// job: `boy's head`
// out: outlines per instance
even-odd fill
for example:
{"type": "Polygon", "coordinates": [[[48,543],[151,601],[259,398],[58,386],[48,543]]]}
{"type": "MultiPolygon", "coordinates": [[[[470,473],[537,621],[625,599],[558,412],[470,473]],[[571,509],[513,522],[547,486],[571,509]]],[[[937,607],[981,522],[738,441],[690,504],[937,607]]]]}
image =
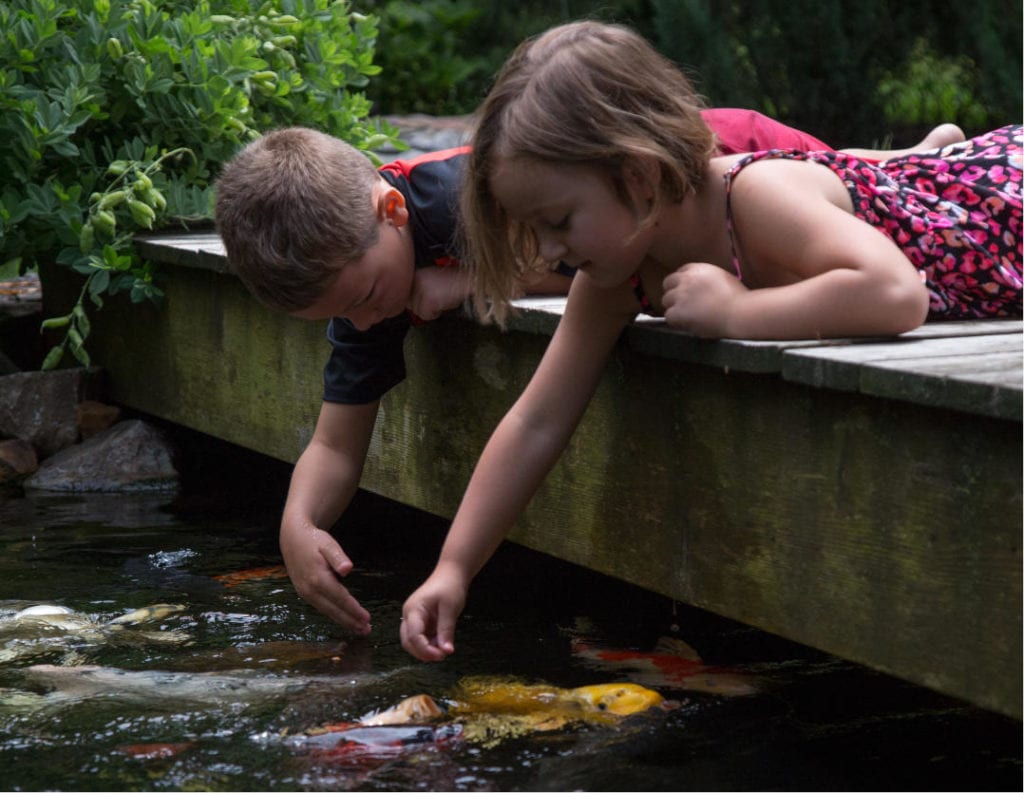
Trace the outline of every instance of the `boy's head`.
{"type": "Polygon", "coordinates": [[[334,284],[341,267],[360,260],[378,241],[381,229],[375,199],[381,179],[368,157],[343,141],[311,129],[296,127],[269,132],[248,145],[226,165],[217,183],[216,222],[231,267],[256,298],[273,309],[292,313],[311,307],[334,284]]]}

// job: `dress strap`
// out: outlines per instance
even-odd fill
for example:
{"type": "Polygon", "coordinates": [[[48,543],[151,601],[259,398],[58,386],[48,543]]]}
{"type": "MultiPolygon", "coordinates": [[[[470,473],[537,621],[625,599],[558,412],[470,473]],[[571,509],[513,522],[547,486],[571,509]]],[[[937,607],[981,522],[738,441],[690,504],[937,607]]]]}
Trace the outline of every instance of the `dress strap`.
{"type": "Polygon", "coordinates": [[[759,153],[754,153],[744,157],[733,165],[724,176],[726,200],[726,226],[729,239],[733,267],[736,277],[742,282],[743,278],[738,253],[731,201],[731,195],[733,180],[740,170],[760,158],[759,153]]]}
{"type": "Polygon", "coordinates": [[[651,302],[645,292],[640,278],[638,274],[635,274],[630,277],[629,282],[633,289],[635,296],[640,304],[642,313],[654,316],[654,311],[651,302]]]}

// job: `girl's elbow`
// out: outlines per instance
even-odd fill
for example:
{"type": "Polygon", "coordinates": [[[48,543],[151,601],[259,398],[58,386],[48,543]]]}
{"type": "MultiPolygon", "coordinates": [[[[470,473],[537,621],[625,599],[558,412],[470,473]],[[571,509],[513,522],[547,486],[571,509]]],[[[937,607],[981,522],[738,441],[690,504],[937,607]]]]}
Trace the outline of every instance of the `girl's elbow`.
{"type": "Polygon", "coordinates": [[[927,319],[929,308],[929,297],[928,292],[923,283],[916,279],[912,282],[904,281],[892,286],[887,302],[888,308],[887,314],[892,322],[891,333],[896,334],[910,331],[922,325],[927,319]]]}

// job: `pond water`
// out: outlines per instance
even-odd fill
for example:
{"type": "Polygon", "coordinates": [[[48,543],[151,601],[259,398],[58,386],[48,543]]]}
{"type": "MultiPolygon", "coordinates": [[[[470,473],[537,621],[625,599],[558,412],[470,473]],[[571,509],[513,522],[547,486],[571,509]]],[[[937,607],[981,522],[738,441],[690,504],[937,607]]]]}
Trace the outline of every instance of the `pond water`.
{"type": "Polygon", "coordinates": [[[362,492],[338,530],[357,567],[348,584],[374,616],[374,634],[363,640],[346,636],[296,597],[286,577],[256,577],[236,582],[216,576],[281,564],[276,545],[277,518],[289,470],[271,462],[257,471],[215,458],[186,481],[185,496],[42,495],[11,492],[0,495],[0,653],[0,788],[11,790],[453,790],[1020,789],[1022,724],[544,556],[507,543],[477,580],[460,625],[457,654],[440,665],[418,664],[401,650],[396,632],[402,601],[429,571],[443,537],[446,522],[362,492]],[[496,675],[567,688],[626,679],[621,669],[596,665],[577,653],[579,639],[609,647],[645,650],[666,634],[684,639],[710,664],[752,682],[759,693],[731,697],[663,686],[661,693],[680,704],[672,711],[607,725],[571,725],[558,730],[516,734],[492,746],[463,741],[379,759],[341,762],[300,751],[284,737],[325,723],[349,721],[422,692],[442,701],[466,675],[496,675]],[[17,610],[39,602],[69,607],[97,625],[139,607],[166,602],[184,607],[156,622],[77,634],[51,630],[28,636],[3,629],[17,610]],[[224,484],[225,469],[240,471],[242,486],[224,484]],[[82,677],[83,665],[102,667],[82,677]]]}

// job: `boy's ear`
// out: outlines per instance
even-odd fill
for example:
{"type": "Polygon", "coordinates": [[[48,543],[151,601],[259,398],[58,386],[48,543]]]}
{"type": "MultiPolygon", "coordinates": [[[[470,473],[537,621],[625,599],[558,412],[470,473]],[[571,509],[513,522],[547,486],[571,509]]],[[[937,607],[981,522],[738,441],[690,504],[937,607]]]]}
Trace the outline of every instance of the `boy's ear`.
{"type": "Polygon", "coordinates": [[[379,220],[388,220],[398,227],[404,226],[408,222],[409,214],[404,197],[400,191],[390,186],[378,192],[377,205],[377,212],[379,220]]]}

